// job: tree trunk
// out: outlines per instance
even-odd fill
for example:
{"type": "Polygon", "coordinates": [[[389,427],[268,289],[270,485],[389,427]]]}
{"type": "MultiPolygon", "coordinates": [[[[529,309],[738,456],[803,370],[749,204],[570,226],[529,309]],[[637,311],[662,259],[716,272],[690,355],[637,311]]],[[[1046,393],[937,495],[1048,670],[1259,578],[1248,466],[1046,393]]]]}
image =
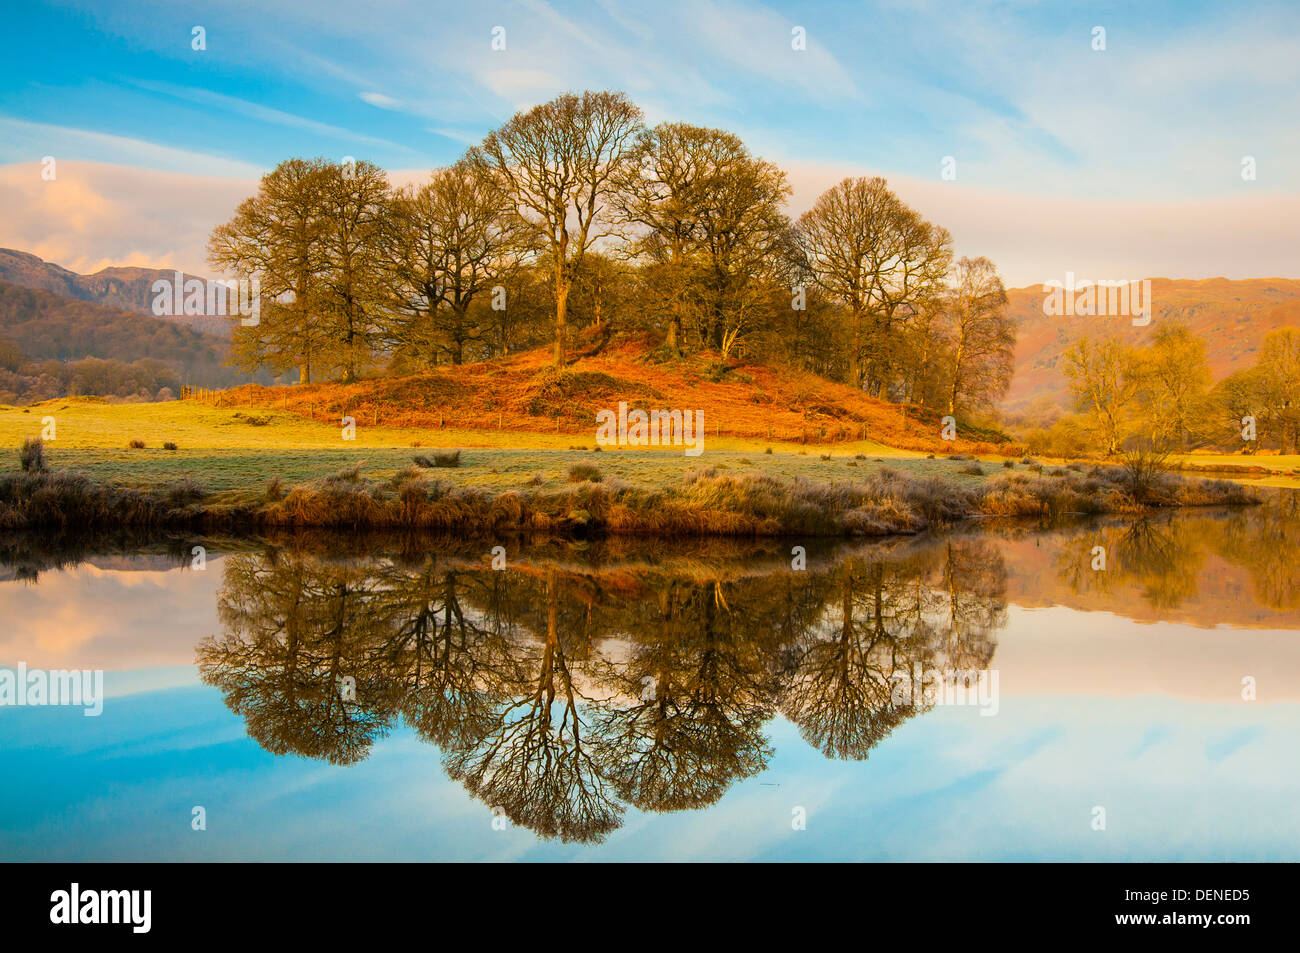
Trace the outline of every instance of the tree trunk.
{"type": "Polygon", "coordinates": [[[554,354],[554,365],[558,368],[563,368],[566,361],[567,304],[568,288],[557,270],[556,291],[556,332],[554,354]]]}

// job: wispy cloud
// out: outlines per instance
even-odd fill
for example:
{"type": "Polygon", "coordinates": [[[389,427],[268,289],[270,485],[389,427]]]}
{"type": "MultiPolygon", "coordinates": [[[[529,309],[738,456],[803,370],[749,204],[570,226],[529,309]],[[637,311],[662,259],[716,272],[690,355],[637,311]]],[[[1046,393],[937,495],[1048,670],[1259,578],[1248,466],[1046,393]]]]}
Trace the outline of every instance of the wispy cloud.
{"type": "Polygon", "coordinates": [[[251,119],[309,132],[343,141],[383,146],[395,149],[404,150],[408,148],[386,139],[378,138],[248,101],[209,90],[148,81],[133,81],[133,85],[150,91],[195,103],[209,108],[218,109],[244,116],[251,119]]]}
{"type": "Polygon", "coordinates": [[[375,92],[363,92],[359,94],[359,98],[365,102],[378,108],[389,110],[396,110],[401,108],[402,104],[399,100],[381,93],[375,92]]]}

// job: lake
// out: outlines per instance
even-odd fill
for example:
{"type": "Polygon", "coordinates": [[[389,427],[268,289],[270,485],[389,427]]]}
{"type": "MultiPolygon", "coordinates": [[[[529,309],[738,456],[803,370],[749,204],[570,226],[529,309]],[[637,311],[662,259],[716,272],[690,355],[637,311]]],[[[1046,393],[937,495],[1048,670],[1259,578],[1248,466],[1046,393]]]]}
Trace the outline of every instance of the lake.
{"type": "Polygon", "coordinates": [[[0,707],[0,857],[6,860],[1300,860],[1300,558],[1300,495],[1277,490],[1264,506],[1051,525],[990,521],[918,537],[868,541],[461,540],[313,535],[270,539],[0,538],[0,666],[28,671],[103,670],[102,714],[51,704],[0,707]]]}

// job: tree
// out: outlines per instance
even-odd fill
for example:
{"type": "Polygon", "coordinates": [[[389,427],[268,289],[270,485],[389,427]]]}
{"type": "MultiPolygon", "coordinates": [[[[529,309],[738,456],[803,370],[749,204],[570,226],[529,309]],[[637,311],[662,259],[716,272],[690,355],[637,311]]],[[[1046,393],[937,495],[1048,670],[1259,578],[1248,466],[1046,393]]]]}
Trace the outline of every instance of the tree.
{"type": "Polygon", "coordinates": [[[951,240],[947,231],[929,223],[892,193],[883,177],[847,179],[825,192],[798,221],[799,234],[813,279],[848,309],[851,329],[849,358],[851,382],[879,397],[894,382],[899,363],[897,326],[924,310],[928,300],[939,294],[951,260],[951,240]]]}
{"type": "Polygon", "coordinates": [[[1095,436],[1103,443],[1107,457],[1118,453],[1136,388],[1133,371],[1134,359],[1132,351],[1117,338],[1109,338],[1095,343],[1084,335],[1065,351],[1065,371],[1077,409],[1084,413],[1095,436]]]}
{"type": "Polygon", "coordinates": [[[726,356],[740,335],[750,329],[755,314],[766,310],[770,302],[769,291],[791,227],[781,209],[790,192],[784,173],[774,165],[752,156],[737,137],[719,132],[713,170],[706,178],[698,218],[699,275],[703,306],[698,309],[700,335],[705,344],[726,356]]]}
{"type": "Polygon", "coordinates": [[[493,179],[465,160],[434,172],[429,182],[394,195],[388,227],[387,255],[391,278],[393,314],[385,329],[388,343],[419,355],[428,364],[436,364],[439,355],[446,355],[454,365],[463,363],[467,346],[483,345],[490,331],[482,307],[474,308],[517,268],[520,237],[514,223],[506,214],[506,201],[493,179]]]}
{"type": "Polygon", "coordinates": [[[1204,417],[1204,404],[1211,376],[1203,341],[1183,325],[1164,325],[1157,330],[1151,345],[1140,352],[1134,370],[1142,405],[1153,435],[1157,436],[1164,442],[1187,449],[1194,432],[1200,430],[1204,417]]]}
{"type": "Polygon", "coordinates": [[[471,151],[470,161],[490,176],[508,198],[512,216],[551,254],[555,295],[555,365],[562,367],[566,359],[567,303],[574,272],[591,246],[607,234],[602,228],[608,223],[607,206],[631,158],[641,126],[641,111],[621,93],[587,91],[579,95],[567,94],[518,114],[471,151]]]}
{"type": "Polygon", "coordinates": [[[1004,394],[1010,383],[1014,367],[1015,326],[1006,309],[1007,296],[992,262],[983,257],[974,259],[964,257],[958,262],[953,285],[946,298],[945,318],[949,352],[947,362],[947,413],[955,414],[959,406],[974,407],[988,405],[1004,394]]]}
{"type": "Polygon", "coordinates": [[[1282,453],[1295,453],[1300,451],[1300,328],[1285,327],[1269,332],[1261,343],[1259,360],[1257,365],[1262,399],[1270,423],[1276,426],[1279,434],[1279,448],[1282,453]]]}
{"type": "Polygon", "coordinates": [[[369,360],[372,348],[378,343],[377,333],[385,297],[382,273],[385,221],[388,211],[389,186],[385,172],[373,163],[363,162],[326,165],[321,195],[323,262],[319,312],[327,327],[327,358],[347,382],[355,379],[361,365],[369,360]]]}
{"type": "Polygon", "coordinates": [[[780,209],[790,193],[782,171],[751,155],[739,137],[725,131],[680,123],[663,123],[643,133],[619,195],[620,218],[640,230],[632,246],[653,276],[649,286],[658,292],[668,318],[665,345],[679,352],[687,323],[695,324],[702,344],[720,351],[729,350],[763,297],[763,280],[789,226],[780,209]]]}
{"type": "Polygon", "coordinates": [[[209,241],[209,260],[215,267],[241,278],[258,278],[263,299],[258,325],[234,327],[232,357],[245,369],[268,368],[277,374],[297,365],[300,383],[310,383],[313,366],[327,343],[328,329],[314,315],[326,265],[323,244],[326,225],[322,211],[328,164],[322,159],[307,160],[295,158],[283,161],[261,179],[257,194],[239,205],[233,218],[213,231],[209,241]]]}

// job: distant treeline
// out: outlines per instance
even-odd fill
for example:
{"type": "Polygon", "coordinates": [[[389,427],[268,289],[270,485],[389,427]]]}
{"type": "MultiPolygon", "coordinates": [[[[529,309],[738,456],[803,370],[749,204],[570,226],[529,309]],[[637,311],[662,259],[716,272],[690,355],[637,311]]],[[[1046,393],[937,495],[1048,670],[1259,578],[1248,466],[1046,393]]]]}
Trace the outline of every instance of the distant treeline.
{"type": "Polygon", "coordinates": [[[225,364],[229,345],[223,340],[165,320],[0,282],[0,403],[32,402],[64,395],[91,394],[153,400],[170,398],[184,382],[210,386],[231,386],[248,381],[248,377],[225,364]]]}
{"type": "Polygon", "coordinates": [[[678,123],[645,126],[640,109],[619,92],[566,94],[515,116],[457,162],[411,188],[394,188],[383,169],[369,162],[292,158],[280,163],[210,240],[210,263],[230,276],[261,279],[261,322],[234,330],[233,356],[244,368],[344,380],[385,371],[403,373],[439,364],[489,359],[551,342],[556,366],[566,363],[575,331],[596,338],[622,329],[654,334],[666,359],[696,349],[803,368],[889,399],[921,403],[950,414],[988,406],[1004,392],[1011,376],[1014,329],[995,267],[985,258],[954,260],[950,234],[909,207],[879,178],[844,179],[795,222],[783,213],[790,191],[785,172],[754,154],[731,132],[678,123]]]}
{"type": "Polygon", "coordinates": [[[1300,328],[1282,326],[1263,337],[1255,363],[1214,383],[1206,352],[1206,342],[1182,324],[1170,323],[1156,329],[1148,343],[1135,347],[1116,337],[1080,338],[1065,352],[1063,370],[1069,382],[1073,412],[1034,420],[1031,413],[1009,421],[1013,430],[1034,452],[1065,456],[1098,451],[1110,456],[1135,443],[1158,445],[1175,451],[1212,447],[1233,451],[1277,450],[1282,453],[1300,453],[1300,328]]]}

